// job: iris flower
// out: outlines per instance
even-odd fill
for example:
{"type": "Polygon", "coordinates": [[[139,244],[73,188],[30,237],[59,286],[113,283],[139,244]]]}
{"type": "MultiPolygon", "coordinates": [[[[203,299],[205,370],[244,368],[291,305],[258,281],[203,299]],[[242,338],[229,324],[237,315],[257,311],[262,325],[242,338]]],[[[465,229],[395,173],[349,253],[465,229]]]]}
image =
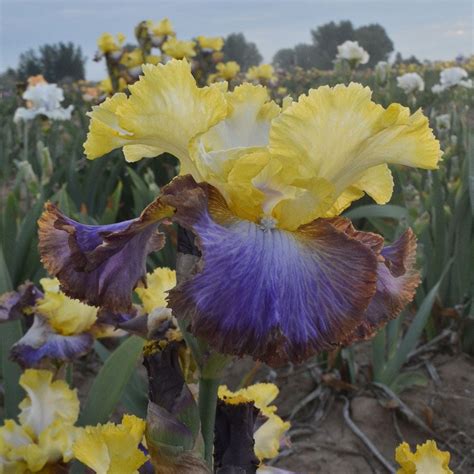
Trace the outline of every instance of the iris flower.
{"type": "Polygon", "coordinates": [[[64,381],[60,380],[53,381],[53,375],[50,371],[27,369],[20,378],[20,384],[27,394],[26,398],[20,403],[19,425],[15,420],[6,420],[4,425],[0,429],[0,465],[5,471],[14,473],[39,472],[47,465],[62,462],[69,462],[72,458],[72,446],[78,429],[73,426],[76,421],[79,413],[79,402],[76,391],[70,389],[64,381]]]}
{"type": "Polygon", "coordinates": [[[104,33],[97,39],[97,45],[100,51],[105,54],[114,53],[120,51],[124,42],[126,38],[122,33],[118,33],[115,38],[111,33],[104,33]]]}
{"type": "Polygon", "coordinates": [[[90,160],[121,147],[128,162],[169,152],[181,161],[181,174],[162,190],[162,194],[136,219],[108,226],[87,226],[71,220],[49,203],[39,222],[40,250],[46,269],[60,280],[65,292],[86,302],[121,312],[131,306],[130,291],[146,277],[145,256],[163,244],[156,227],[170,216],[183,227],[194,233],[201,257],[194,270],[170,292],[169,305],[194,334],[207,340],[217,351],[238,355],[247,354],[271,364],[302,361],[313,353],[369,337],[381,326],[396,316],[413,297],[420,278],[415,269],[416,240],[410,229],[389,246],[380,235],[356,230],[349,220],[339,215],[366,193],[380,205],[389,202],[394,185],[388,163],[435,170],[440,158],[440,148],[423,113],[393,103],[387,109],[371,101],[371,89],[355,83],[314,89],[283,109],[269,99],[266,88],[245,83],[226,93],[224,82],[198,88],[186,61],[171,61],[165,65],[143,65],[144,74],[130,89],[131,95],[118,94],[93,109],[85,151],[90,160]]]}
{"type": "Polygon", "coordinates": [[[40,280],[44,292],[30,309],[34,314],[33,324],[25,334],[12,348],[12,358],[24,367],[36,367],[45,360],[64,361],[71,361],[87,353],[91,348],[95,337],[106,337],[114,335],[122,335],[124,332],[118,331],[114,334],[114,328],[107,324],[102,324],[98,317],[98,308],[70,298],[59,290],[59,281],[55,279],[44,278],[40,280]]]}
{"type": "Polygon", "coordinates": [[[405,442],[399,445],[396,450],[396,460],[401,467],[396,474],[453,474],[453,472],[449,467],[450,453],[446,451],[441,451],[438,449],[435,441],[430,440],[421,445],[417,445],[415,453],[411,452],[409,445],[405,442]]]}
{"type": "Polygon", "coordinates": [[[251,81],[257,81],[255,82],[264,81],[271,81],[275,79],[273,66],[269,64],[262,64],[262,65],[250,67],[246,75],[247,79],[251,81]]]}
{"type": "Polygon", "coordinates": [[[270,405],[278,395],[279,391],[276,385],[269,383],[258,383],[234,392],[230,391],[225,385],[220,386],[218,392],[219,399],[227,405],[232,405],[236,406],[249,403],[253,404],[258,410],[259,414],[253,435],[254,441],[254,452],[261,464],[264,460],[269,460],[277,456],[280,448],[280,441],[285,433],[290,427],[290,423],[283,421],[276,413],[277,407],[274,405],[270,405]]]}
{"type": "Polygon", "coordinates": [[[224,41],[222,37],[210,37],[202,36],[202,35],[197,37],[197,41],[200,48],[208,52],[217,51],[221,51],[224,44],[224,41]]]}
{"type": "Polygon", "coordinates": [[[196,53],[195,49],[196,43],[193,41],[188,41],[180,40],[172,36],[168,38],[166,42],[162,46],[162,51],[167,55],[172,58],[179,59],[195,57],[196,53]]]}
{"type": "Polygon", "coordinates": [[[218,63],[216,66],[216,72],[215,76],[219,78],[224,80],[229,81],[235,78],[240,71],[240,66],[237,62],[233,61],[229,61],[225,63],[218,63]]]}
{"type": "Polygon", "coordinates": [[[145,421],[132,415],[124,415],[121,424],[107,423],[103,425],[88,426],[81,430],[73,446],[74,457],[92,469],[98,474],[138,473],[138,469],[146,462],[147,457],[139,448],[145,429],[145,421]]]}

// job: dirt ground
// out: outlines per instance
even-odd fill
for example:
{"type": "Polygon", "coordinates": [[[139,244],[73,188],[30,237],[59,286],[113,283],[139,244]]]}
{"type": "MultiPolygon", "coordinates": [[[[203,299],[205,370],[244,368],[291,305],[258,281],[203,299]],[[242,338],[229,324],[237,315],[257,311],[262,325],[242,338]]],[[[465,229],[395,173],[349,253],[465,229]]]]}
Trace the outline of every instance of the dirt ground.
{"type": "MultiPolygon", "coordinates": [[[[300,473],[317,474],[358,474],[390,472],[361,440],[349,426],[350,421],[394,468],[398,467],[394,459],[395,448],[403,440],[409,443],[412,448],[428,439],[436,439],[439,448],[451,451],[450,468],[457,474],[474,474],[474,360],[465,354],[438,355],[428,358],[429,371],[424,369],[429,382],[425,387],[416,387],[402,392],[397,401],[372,385],[365,383],[350,387],[322,374],[314,363],[292,369],[287,368],[271,371],[261,368],[254,379],[274,381],[280,388],[280,394],[276,402],[281,416],[292,421],[288,445],[272,465],[300,473]]],[[[230,385],[244,365],[253,366],[249,361],[240,361],[227,378],[230,385]]]]}
{"type": "MultiPolygon", "coordinates": [[[[280,416],[291,421],[292,425],[288,438],[278,457],[271,464],[297,473],[314,474],[365,474],[390,472],[361,440],[348,425],[350,421],[394,469],[398,467],[394,459],[395,448],[402,440],[408,442],[412,448],[428,439],[435,439],[440,449],[449,450],[451,454],[450,467],[455,474],[474,474],[474,359],[465,354],[439,350],[416,360],[413,364],[426,374],[428,382],[427,386],[411,388],[401,393],[397,401],[372,385],[367,375],[370,369],[368,342],[354,346],[359,364],[356,386],[341,382],[335,374],[323,374],[316,361],[312,360],[301,366],[286,367],[275,370],[256,365],[251,359],[238,360],[229,368],[223,381],[232,389],[236,389],[245,379],[249,382],[268,381],[275,382],[281,390],[276,402],[280,416]]],[[[76,386],[80,386],[80,398],[85,398],[93,376],[100,364],[89,359],[82,369],[76,372],[76,386]]]]}

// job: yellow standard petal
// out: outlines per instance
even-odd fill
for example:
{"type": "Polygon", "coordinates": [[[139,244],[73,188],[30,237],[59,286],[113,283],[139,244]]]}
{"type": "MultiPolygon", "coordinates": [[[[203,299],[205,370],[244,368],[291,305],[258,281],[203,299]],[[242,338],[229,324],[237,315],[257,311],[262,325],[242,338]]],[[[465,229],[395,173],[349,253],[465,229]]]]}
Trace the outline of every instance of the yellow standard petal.
{"type": "MultiPolygon", "coordinates": [[[[441,155],[439,144],[429,127],[428,119],[419,110],[410,116],[410,110],[398,104],[393,104],[386,109],[371,101],[371,89],[352,82],[349,86],[339,85],[333,88],[326,86],[313,90],[289,106],[273,121],[270,133],[270,152],[280,157],[286,165],[298,170],[298,180],[310,178],[322,179],[333,187],[333,194],[330,199],[326,196],[326,208],[306,209],[307,215],[300,218],[301,222],[308,222],[317,217],[334,215],[341,212],[354,200],[367,193],[379,204],[387,203],[392,194],[393,182],[387,164],[397,164],[428,169],[436,168],[441,155]]],[[[283,214],[283,221],[288,217],[283,214]]]]}
{"type": "Polygon", "coordinates": [[[27,397],[19,404],[21,411],[19,415],[19,419],[22,425],[30,428],[37,437],[55,421],[59,420],[64,424],[68,424],[72,425],[76,422],[79,412],[79,400],[75,389],[70,389],[64,380],[59,380],[53,381],[53,374],[46,370],[41,370],[27,369],[20,378],[20,384],[27,393],[27,397]]]}
{"type": "Polygon", "coordinates": [[[158,267],[151,273],[147,274],[147,287],[139,287],[135,289],[143,304],[144,309],[147,313],[151,313],[154,309],[167,306],[167,302],[166,300],[168,291],[176,286],[176,273],[175,271],[165,267],[158,267]]]}
{"type": "Polygon", "coordinates": [[[442,451],[438,449],[435,441],[429,440],[421,445],[417,445],[416,453],[411,452],[409,445],[405,442],[398,446],[395,454],[396,460],[401,467],[396,474],[453,474],[453,471],[449,468],[450,452],[442,451]]]}
{"type": "Polygon", "coordinates": [[[217,76],[225,80],[229,81],[235,78],[240,71],[240,66],[237,62],[233,61],[229,61],[225,63],[218,63],[216,66],[217,76]]]}
{"type": "Polygon", "coordinates": [[[153,35],[158,36],[171,36],[175,35],[175,32],[171,22],[168,18],[163,19],[157,23],[152,23],[150,29],[153,35]]]}
{"type": "Polygon", "coordinates": [[[127,161],[136,161],[144,157],[157,156],[164,152],[169,152],[181,160],[181,173],[195,172],[188,151],[188,143],[194,136],[207,130],[225,117],[227,113],[225,95],[220,86],[214,85],[210,87],[198,88],[191,72],[190,65],[185,61],[172,60],[165,65],[143,65],[144,75],[133,85],[129,87],[131,94],[128,100],[124,94],[116,94],[113,98],[94,108],[90,115],[91,121],[88,138],[84,146],[87,156],[92,159],[119,147],[124,147],[124,153],[127,161]]]}
{"type": "Polygon", "coordinates": [[[268,145],[269,133],[271,122],[280,112],[279,106],[274,102],[270,100],[267,88],[247,83],[237,87],[226,95],[228,111],[227,117],[209,130],[193,139],[190,145],[191,156],[203,178],[212,184],[218,184],[214,181],[225,182],[226,177],[232,166],[232,161],[250,152],[259,150],[268,145]]]}
{"type": "Polygon", "coordinates": [[[162,49],[165,54],[175,59],[193,58],[196,54],[195,47],[196,45],[194,41],[189,41],[179,40],[175,37],[171,37],[163,44],[162,49]]]}
{"type": "Polygon", "coordinates": [[[98,308],[87,305],[79,301],[70,298],[60,291],[59,286],[59,282],[57,279],[43,278],[40,282],[44,290],[44,297],[37,302],[36,306],[36,310],[47,319],[56,332],[63,335],[70,335],[82,333],[90,329],[97,319],[98,308]]]}
{"type": "Polygon", "coordinates": [[[254,66],[250,67],[246,75],[247,79],[251,80],[260,81],[258,80],[270,81],[274,79],[274,69],[272,65],[268,64],[263,64],[259,66],[254,66]]]}
{"type": "Polygon", "coordinates": [[[130,415],[124,415],[121,424],[117,425],[110,423],[104,425],[88,426],[81,430],[73,447],[74,456],[81,462],[100,474],[137,473],[139,468],[146,462],[147,458],[138,447],[143,437],[145,426],[145,421],[130,415]]]}
{"type": "Polygon", "coordinates": [[[96,42],[100,51],[104,53],[108,53],[117,51],[121,49],[121,47],[125,40],[125,36],[120,33],[115,37],[109,33],[103,33],[96,42]]]}
{"type": "Polygon", "coordinates": [[[198,36],[197,38],[199,46],[203,49],[205,49],[215,51],[220,51],[224,45],[224,41],[222,37],[214,37],[198,36]]]}

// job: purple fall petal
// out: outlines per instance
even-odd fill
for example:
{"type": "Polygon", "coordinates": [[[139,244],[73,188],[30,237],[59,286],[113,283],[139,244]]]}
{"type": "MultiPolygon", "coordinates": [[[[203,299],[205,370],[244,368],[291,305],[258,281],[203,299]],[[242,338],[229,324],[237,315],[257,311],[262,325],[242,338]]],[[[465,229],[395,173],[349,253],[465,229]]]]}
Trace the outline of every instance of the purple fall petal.
{"type": "Polygon", "coordinates": [[[35,315],[33,324],[25,334],[11,349],[11,357],[23,367],[26,368],[36,367],[45,359],[56,361],[72,361],[85,354],[91,349],[93,342],[93,338],[90,334],[84,333],[76,335],[64,336],[53,331],[47,320],[39,315],[35,315]]]}
{"type": "Polygon", "coordinates": [[[162,248],[164,244],[164,235],[157,232],[158,223],[172,213],[172,209],[163,206],[157,199],[145,209],[139,218],[111,225],[99,226],[83,225],[65,216],[52,203],[47,203],[44,212],[39,221],[39,248],[43,264],[49,273],[57,277],[60,281],[62,290],[69,296],[91,305],[104,307],[114,312],[125,312],[131,310],[131,295],[139,280],[145,279],[147,254],[162,248]]]}
{"type": "Polygon", "coordinates": [[[372,248],[342,231],[328,219],[319,219],[293,232],[278,230],[265,231],[252,222],[237,219],[229,211],[224,200],[215,188],[205,184],[197,185],[189,175],[176,179],[164,189],[163,201],[178,209],[175,218],[182,226],[193,230],[197,237],[197,244],[203,255],[193,275],[170,292],[169,303],[175,315],[189,321],[192,333],[209,341],[212,347],[222,352],[240,355],[247,354],[273,365],[289,361],[298,362],[315,352],[334,348],[360,324],[364,313],[375,291],[377,264],[377,256],[372,248]]]}

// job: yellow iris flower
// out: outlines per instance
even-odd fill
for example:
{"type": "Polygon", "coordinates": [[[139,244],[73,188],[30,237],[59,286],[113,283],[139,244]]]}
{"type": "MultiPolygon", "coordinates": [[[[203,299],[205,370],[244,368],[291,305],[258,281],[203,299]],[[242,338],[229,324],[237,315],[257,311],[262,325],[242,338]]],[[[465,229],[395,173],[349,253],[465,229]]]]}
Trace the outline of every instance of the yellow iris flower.
{"type": "Polygon", "coordinates": [[[220,386],[218,390],[218,397],[226,403],[235,405],[239,404],[252,402],[255,406],[267,419],[254,433],[254,439],[255,443],[254,448],[255,454],[261,462],[265,459],[271,459],[278,455],[280,445],[280,441],[284,434],[290,427],[290,423],[282,420],[276,413],[277,407],[269,404],[278,396],[279,391],[277,386],[271,383],[258,383],[234,392],[230,391],[225,385],[220,386]]]}
{"type": "Polygon", "coordinates": [[[253,81],[258,81],[262,80],[269,81],[273,80],[275,78],[274,73],[274,69],[272,65],[268,64],[263,64],[259,66],[254,66],[250,67],[246,75],[247,79],[253,81]]]}
{"type": "Polygon", "coordinates": [[[176,286],[176,273],[175,271],[165,267],[158,267],[151,273],[147,274],[147,287],[137,287],[135,291],[142,301],[144,309],[147,313],[151,313],[154,309],[167,306],[166,297],[167,299],[167,291],[176,286]]]}
{"type": "Polygon", "coordinates": [[[163,44],[162,49],[165,54],[173,58],[177,59],[190,58],[196,56],[195,45],[196,45],[194,41],[189,41],[179,40],[174,37],[171,37],[163,44]]]}
{"type": "Polygon", "coordinates": [[[111,33],[103,33],[97,41],[98,49],[103,53],[109,53],[114,52],[120,50],[125,40],[125,36],[121,33],[118,33],[115,38],[111,33]]]}
{"type": "Polygon", "coordinates": [[[174,36],[175,32],[171,22],[168,18],[165,18],[160,21],[156,23],[149,22],[149,28],[154,36],[174,36]]]}
{"type": "Polygon", "coordinates": [[[236,77],[240,70],[240,66],[237,62],[233,61],[229,61],[225,63],[218,63],[216,66],[217,76],[225,80],[231,80],[236,77]]]}
{"type": "Polygon", "coordinates": [[[36,308],[39,313],[45,317],[57,333],[64,335],[70,335],[82,333],[90,329],[97,319],[98,308],[84,304],[78,300],[70,298],[60,291],[58,279],[44,278],[39,280],[44,290],[44,297],[37,302],[36,308]]]}
{"type": "Polygon", "coordinates": [[[145,421],[132,415],[124,415],[121,424],[109,423],[102,425],[84,427],[78,435],[73,447],[74,457],[92,469],[98,474],[107,474],[138,473],[138,469],[146,462],[147,457],[138,447],[143,438],[145,427],[145,421]]]}
{"type": "Polygon", "coordinates": [[[221,51],[222,48],[224,44],[224,41],[222,37],[214,37],[198,36],[197,39],[200,48],[215,51],[221,51]]]}
{"type": "Polygon", "coordinates": [[[79,412],[79,402],[76,391],[70,389],[64,381],[60,380],[53,381],[53,375],[50,371],[27,369],[20,378],[20,384],[27,393],[26,397],[20,404],[19,425],[13,420],[6,420],[4,425],[0,429],[0,464],[6,473],[38,472],[57,462],[69,462],[72,458],[72,446],[78,429],[73,426],[77,419],[79,412]]]}
{"type": "Polygon", "coordinates": [[[393,180],[387,164],[397,164],[435,170],[441,155],[439,144],[429,127],[428,119],[419,110],[412,114],[408,108],[395,103],[386,108],[371,101],[371,90],[359,84],[318,87],[281,109],[270,100],[264,87],[245,84],[228,93],[223,82],[202,88],[197,87],[187,61],[170,61],[167,65],[144,66],[144,76],[130,88],[131,95],[118,94],[92,110],[89,135],[84,148],[89,159],[101,156],[115,148],[123,147],[126,160],[133,161],[169,152],[181,161],[181,174],[191,173],[196,181],[208,181],[222,193],[231,211],[241,218],[291,231],[319,217],[334,217],[366,193],[379,204],[386,204],[392,195],[393,180]]]}
{"type": "Polygon", "coordinates": [[[397,470],[397,474],[453,474],[453,471],[449,468],[450,452],[442,451],[438,449],[435,441],[429,440],[423,444],[417,446],[415,453],[412,453],[409,445],[405,442],[399,445],[396,450],[396,461],[400,464],[401,468],[397,470]]]}

